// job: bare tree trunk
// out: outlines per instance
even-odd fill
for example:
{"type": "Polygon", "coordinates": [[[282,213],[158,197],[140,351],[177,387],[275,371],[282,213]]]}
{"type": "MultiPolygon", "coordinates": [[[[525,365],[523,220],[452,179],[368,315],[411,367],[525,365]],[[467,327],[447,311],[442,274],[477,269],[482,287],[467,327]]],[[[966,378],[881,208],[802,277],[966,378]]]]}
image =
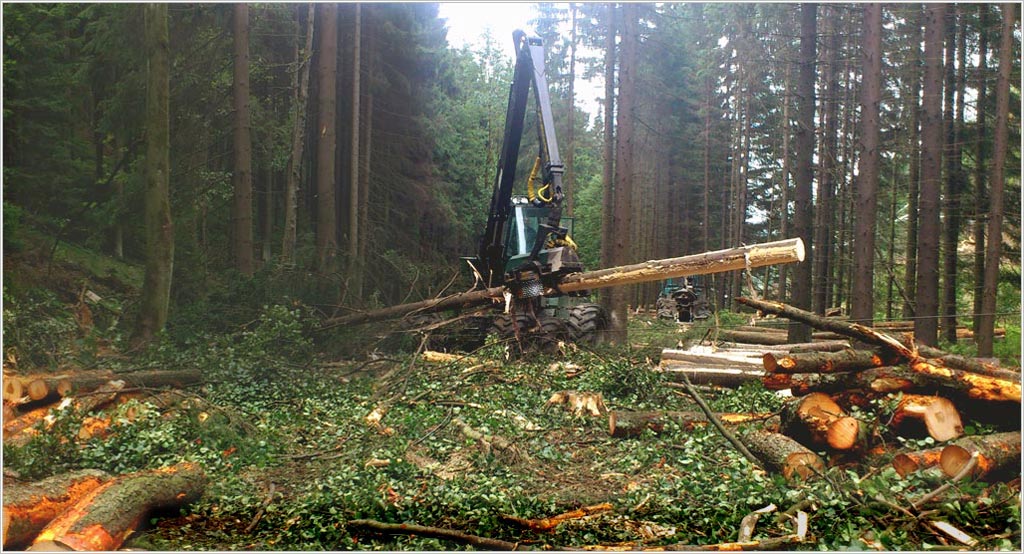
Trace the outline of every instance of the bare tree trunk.
{"type": "Polygon", "coordinates": [[[1005,2],[1002,6],[1003,16],[1003,24],[999,55],[999,69],[996,92],[997,103],[996,110],[996,123],[990,184],[990,211],[988,225],[988,237],[986,252],[984,283],[984,291],[980,326],[977,338],[979,356],[986,357],[992,356],[999,268],[1001,258],[1002,228],[1004,213],[1003,199],[1004,191],[1005,165],[1008,143],[1009,93],[1009,79],[1013,60],[1012,55],[1015,12],[1015,4],[1005,2]]]}
{"type": "Polygon", "coordinates": [[[244,3],[234,4],[233,19],[234,51],[233,85],[234,103],[234,155],[232,220],[233,224],[232,248],[235,261],[235,268],[245,275],[252,275],[254,271],[253,238],[253,206],[252,149],[249,100],[250,92],[248,69],[249,63],[249,26],[248,5],[244,3]]]}
{"type": "MultiPolygon", "coordinates": [[[[635,140],[637,54],[639,43],[639,19],[637,4],[625,4],[622,8],[623,23],[622,36],[622,56],[619,66],[619,105],[616,129],[615,180],[613,222],[614,232],[612,250],[614,265],[623,265],[629,261],[630,247],[630,217],[632,213],[634,173],[637,167],[634,162],[635,140]]],[[[608,340],[614,344],[627,344],[628,311],[627,307],[630,289],[626,287],[620,287],[613,290],[610,314],[608,340]]]]}
{"type": "Polygon", "coordinates": [[[317,268],[323,274],[334,272],[337,246],[336,227],[337,223],[335,184],[336,120],[337,28],[337,4],[321,4],[323,13],[319,43],[318,81],[319,111],[318,121],[317,168],[317,268]]]}
{"type": "Polygon", "coordinates": [[[822,103],[824,124],[820,148],[821,152],[817,200],[814,244],[815,250],[812,282],[814,287],[812,298],[812,306],[815,313],[823,314],[828,307],[833,258],[832,249],[834,222],[835,173],[836,169],[839,91],[838,76],[839,53],[838,26],[834,20],[839,16],[830,6],[827,19],[831,20],[828,31],[831,36],[822,61],[827,64],[823,86],[827,86],[827,97],[822,103]]]}
{"type": "Polygon", "coordinates": [[[957,322],[956,318],[957,292],[956,288],[957,252],[959,233],[959,161],[956,157],[960,150],[957,144],[958,129],[956,124],[955,99],[957,87],[957,74],[955,67],[957,33],[955,8],[951,7],[946,11],[946,27],[944,104],[945,142],[944,148],[945,180],[943,231],[941,245],[943,264],[940,306],[941,322],[941,335],[946,341],[955,342],[957,322]]]}
{"type": "Polygon", "coordinates": [[[357,299],[362,297],[362,260],[358,259],[360,227],[363,223],[359,218],[360,105],[361,65],[361,4],[354,3],[354,17],[352,75],[351,106],[349,180],[350,184],[349,195],[348,269],[349,283],[348,289],[351,298],[357,299]]]}
{"type": "MultiPolygon", "coordinates": [[[[803,240],[808,254],[811,258],[795,268],[792,297],[792,305],[807,310],[811,307],[812,247],[812,233],[813,211],[811,190],[813,178],[814,126],[815,98],[814,90],[816,50],[816,24],[817,4],[805,3],[801,5],[801,48],[797,95],[798,101],[798,126],[796,136],[795,207],[793,231],[795,235],[803,240]]],[[[792,342],[810,342],[811,330],[807,325],[790,323],[788,339],[792,342]]]]}
{"type": "Polygon", "coordinates": [[[297,52],[293,86],[296,95],[294,100],[291,156],[289,161],[285,193],[285,220],[283,232],[281,264],[285,266],[293,265],[295,261],[295,251],[297,236],[297,219],[298,191],[305,145],[306,109],[313,42],[313,34],[315,19],[315,4],[311,3],[307,5],[307,18],[304,48],[301,53],[297,52]]]}
{"type": "Polygon", "coordinates": [[[973,271],[974,283],[972,328],[975,334],[979,333],[981,320],[978,315],[983,312],[982,305],[984,293],[985,247],[985,218],[988,208],[985,178],[987,156],[986,141],[988,134],[986,123],[987,88],[986,81],[988,70],[986,64],[988,49],[988,19],[989,9],[988,4],[978,3],[979,35],[977,81],[976,125],[977,129],[975,163],[975,204],[973,226],[974,248],[973,271]]]}
{"type": "Polygon", "coordinates": [[[571,21],[569,78],[568,87],[568,122],[565,181],[566,215],[570,217],[574,216],[574,207],[576,191],[575,152],[576,147],[575,128],[575,83],[577,40],[577,16],[578,10],[576,4],[571,2],[569,6],[571,21]]]}
{"type": "Polygon", "coordinates": [[[854,243],[854,269],[852,273],[852,301],[850,305],[851,320],[871,326],[873,320],[874,300],[873,282],[874,276],[874,257],[878,184],[879,178],[879,150],[881,86],[882,73],[881,56],[882,9],[879,3],[864,4],[863,72],[862,76],[860,152],[857,183],[856,233],[854,243]]]}
{"type": "MultiPolygon", "coordinates": [[[[369,207],[371,167],[373,146],[372,142],[373,120],[373,111],[374,97],[368,89],[366,101],[364,103],[363,127],[363,152],[359,204],[359,218],[366,226],[368,221],[369,207]]],[[[366,253],[369,240],[368,233],[364,232],[360,234],[357,256],[361,262],[364,281],[366,268],[366,253]]]]}
{"type": "Polygon", "coordinates": [[[169,197],[169,75],[170,71],[167,4],[147,4],[142,6],[145,24],[145,46],[147,61],[145,190],[146,263],[139,313],[133,333],[133,345],[140,346],[152,341],[165,325],[168,314],[173,267],[174,239],[169,197]]]}
{"type": "MultiPolygon", "coordinates": [[[[791,132],[790,117],[790,107],[792,94],[791,89],[791,66],[786,63],[784,82],[783,115],[783,124],[782,175],[782,180],[781,184],[782,192],[780,223],[780,237],[788,237],[789,227],[790,181],[790,136],[791,132]]],[[[787,282],[788,266],[781,266],[778,271],[779,278],[778,297],[780,301],[786,298],[787,290],[787,282]]],[[[709,121],[706,127],[709,133],[709,121]]],[[[708,217],[705,212],[705,223],[708,217]]],[[[705,251],[707,245],[705,240],[705,251]]]]}
{"type": "MultiPolygon", "coordinates": [[[[605,92],[603,116],[604,120],[602,181],[603,185],[602,193],[601,262],[602,267],[609,267],[613,265],[612,243],[614,234],[613,225],[614,197],[614,134],[616,34],[616,8],[614,3],[608,3],[606,8],[608,22],[605,50],[605,92]]],[[[606,311],[610,312],[612,307],[612,290],[608,290],[600,292],[600,301],[606,311]]]]}
{"type": "Polygon", "coordinates": [[[939,207],[942,149],[942,46],[945,4],[928,4],[925,21],[925,74],[923,87],[922,148],[922,161],[919,208],[920,230],[918,244],[917,285],[914,335],[917,339],[925,344],[932,346],[937,344],[939,276],[939,207]]]}
{"type": "Polygon", "coordinates": [[[910,142],[908,150],[910,154],[908,185],[908,217],[905,278],[904,287],[907,301],[904,303],[902,313],[904,318],[909,319],[914,317],[916,311],[917,265],[919,215],[918,210],[919,197],[921,152],[920,147],[920,121],[921,111],[919,99],[921,87],[921,7],[916,4],[910,4],[911,12],[908,17],[910,29],[908,43],[912,51],[910,78],[912,82],[907,97],[910,120],[908,131],[910,142]]]}

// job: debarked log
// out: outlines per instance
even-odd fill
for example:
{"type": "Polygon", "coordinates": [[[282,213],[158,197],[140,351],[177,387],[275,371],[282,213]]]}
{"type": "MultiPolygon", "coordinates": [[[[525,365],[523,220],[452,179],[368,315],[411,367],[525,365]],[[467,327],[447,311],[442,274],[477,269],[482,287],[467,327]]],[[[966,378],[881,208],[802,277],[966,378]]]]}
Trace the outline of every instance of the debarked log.
{"type": "MultiPolygon", "coordinates": [[[[682,411],[644,411],[640,412],[612,411],[609,414],[609,432],[612,437],[619,438],[627,438],[640,436],[644,431],[649,430],[656,434],[662,433],[669,422],[674,422],[684,429],[705,425],[710,422],[704,412],[682,411]]],[[[754,422],[766,422],[774,418],[774,413],[715,413],[716,417],[724,424],[735,425],[754,422]]]]}
{"type": "Polygon", "coordinates": [[[4,549],[21,549],[29,545],[36,536],[56,517],[91,491],[110,479],[109,475],[99,470],[80,470],[74,472],[58,475],[36,482],[23,484],[5,483],[3,494],[3,512],[2,521],[4,549]]]}
{"type": "Polygon", "coordinates": [[[702,365],[720,366],[748,366],[752,368],[757,368],[761,367],[761,362],[759,358],[748,355],[725,351],[720,354],[710,353],[702,353],[676,349],[667,348],[662,350],[660,359],[662,364],[674,362],[685,362],[702,365]]]}
{"type": "Polygon", "coordinates": [[[117,550],[128,536],[144,521],[147,514],[154,510],[172,508],[185,505],[199,498],[205,489],[207,478],[202,469],[194,463],[184,462],[173,466],[119,476],[93,489],[46,526],[36,538],[29,550],[73,550],[110,551],[117,550]]]}
{"type": "Polygon", "coordinates": [[[788,343],[788,338],[784,333],[768,332],[734,331],[736,330],[720,329],[717,332],[712,334],[720,340],[724,340],[752,344],[773,346],[784,345],[788,343]]]}
{"type": "MultiPolygon", "coordinates": [[[[718,273],[747,268],[752,268],[803,261],[805,254],[802,239],[797,238],[673,258],[654,260],[641,263],[573,274],[564,277],[556,286],[545,291],[547,296],[656,281],[687,276],[718,273]]],[[[464,292],[452,295],[331,318],[324,322],[324,327],[353,325],[398,318],[414,313],[427,313],[455,309],[465,309],[490,303],[502,302],[507,291],[506,287],[499,286],[464,292]]]]}
{"type": "Polygon", "coordinates": [[[710,367],[682,362],[669,361],[661,365],[656,371],[662,371],[667,379],[676,382],[683,382],[683,373],[687,376],[693,385],[712,385],[724,387],[737,387],[744,383],[763,379],[765,375],[763,369],[743,365],[731,367],[722,366],[716,367],[710,367]]]}
{"type": "Polygon", "coordinates": [[[760,430],[756,430],[747,434],[740,439],[743,443],[764,465],[767,470],[781,473],[788,480],[793,480],[798,477],[802,479],[808,479],[825,471],[825,464],[820,456],[793,439],[782,434],[760,430]]]}

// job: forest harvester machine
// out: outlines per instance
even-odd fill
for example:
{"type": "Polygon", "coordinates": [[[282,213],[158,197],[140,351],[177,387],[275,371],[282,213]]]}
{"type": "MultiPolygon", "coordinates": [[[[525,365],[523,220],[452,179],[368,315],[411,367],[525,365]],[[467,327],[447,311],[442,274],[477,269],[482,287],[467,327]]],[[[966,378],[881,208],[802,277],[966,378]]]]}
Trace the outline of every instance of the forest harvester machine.
{"type": "Polygon", "coordinates": [[[599,339],[609,320],[602,306],[590,301],[588,290],[801,261],[804,256],[802,241],[794,239],[584,272],[571,236],[572,218],[562,218],[562,178],[565,169],[559,153],[546,80],[543,41],[517,30],[513,34],[517,54],[508,100],[503,139],[487,219],[476,255],[464,259],[472,269],[476,282],[471,290],[443,297],[332,318],[324,323],[330,326],[353,325],[401,317],[415,329],[428,332],[432,348],[471,350],[481,346],[490,333],[514,338],[527,349],[552,350],[561,342],[590,343],[599,339]],[[525,196],[514,193],[531,87],[536,107],[537,153],[525,184],[525,196]],[[447,319],[441,313],[447,311],[467,312],[447,319]]]}
{"type": "MultiPolygon", "coordinates": [[[[560,278],[583,270],[571,235],[572,219],[562,217],[564,166],[559,152],[546,79],[542,38],[528,37],[521,29],[512,33],[517,55],[508,100],[502,144],[485,227],[476,256],[465,258],[474,273],[477,288],[504,286],[512,294],[511,308],[504,313],[470,316],[443,335],[445,344],[466,350],[479,347],[489,332],[516,339],[540,349],[549,349],[561,341],[591,343],[607,325],[606,313],[600,305],[590,302],[586,291],[563,294],[545,294],[545,290],[556,291],[560,278]],[[533,91],[538,150],[525,185],[525,194],[514,194],[521,145],[526,129],[526,118],[531,87],[533,91]]],[[[437,315],[425,315],[409,318],[416,324],[429,323],[437,315]]]]}

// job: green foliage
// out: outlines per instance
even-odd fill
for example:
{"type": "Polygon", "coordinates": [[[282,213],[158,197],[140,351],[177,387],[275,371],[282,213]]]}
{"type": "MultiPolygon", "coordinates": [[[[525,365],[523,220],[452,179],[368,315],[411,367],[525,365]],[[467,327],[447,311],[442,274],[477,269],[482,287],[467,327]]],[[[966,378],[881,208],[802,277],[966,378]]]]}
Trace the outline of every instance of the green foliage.
{"type": "Polygon", "coordinates": [[[3,292],[3,333],[5,350],[15,349],[17,357],[23,365],[30,367],[56,367],[58,363],[72,354],[73,342],[78,334],[78,328],[71,310],[59,300],[56,294],[47,289],[33,287],[21,290],[5,281],[3,292]]]}
{"type": "Polygon", "coordinates": [[[23,241],[18,236],[22,223],[23,210],[18,206],[4,200],[3,205],[3,249],[8,252],[21,250],[24,245],[23,241]]]}

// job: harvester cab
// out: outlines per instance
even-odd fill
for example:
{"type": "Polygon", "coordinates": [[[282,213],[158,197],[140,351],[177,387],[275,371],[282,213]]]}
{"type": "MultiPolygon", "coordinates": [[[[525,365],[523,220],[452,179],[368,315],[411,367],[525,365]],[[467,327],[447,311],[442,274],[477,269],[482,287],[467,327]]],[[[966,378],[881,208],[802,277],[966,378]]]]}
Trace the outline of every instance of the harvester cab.
{"type": "Polygon", "coordinates": [[[703,280],[702,276],[690,276],[677,279],[669,279],[665,281],[657,301],[656,307],[659,318],[673,320],[686,323],[708,318],[711,313],[710,306],[706,299],[703,280]]]}

